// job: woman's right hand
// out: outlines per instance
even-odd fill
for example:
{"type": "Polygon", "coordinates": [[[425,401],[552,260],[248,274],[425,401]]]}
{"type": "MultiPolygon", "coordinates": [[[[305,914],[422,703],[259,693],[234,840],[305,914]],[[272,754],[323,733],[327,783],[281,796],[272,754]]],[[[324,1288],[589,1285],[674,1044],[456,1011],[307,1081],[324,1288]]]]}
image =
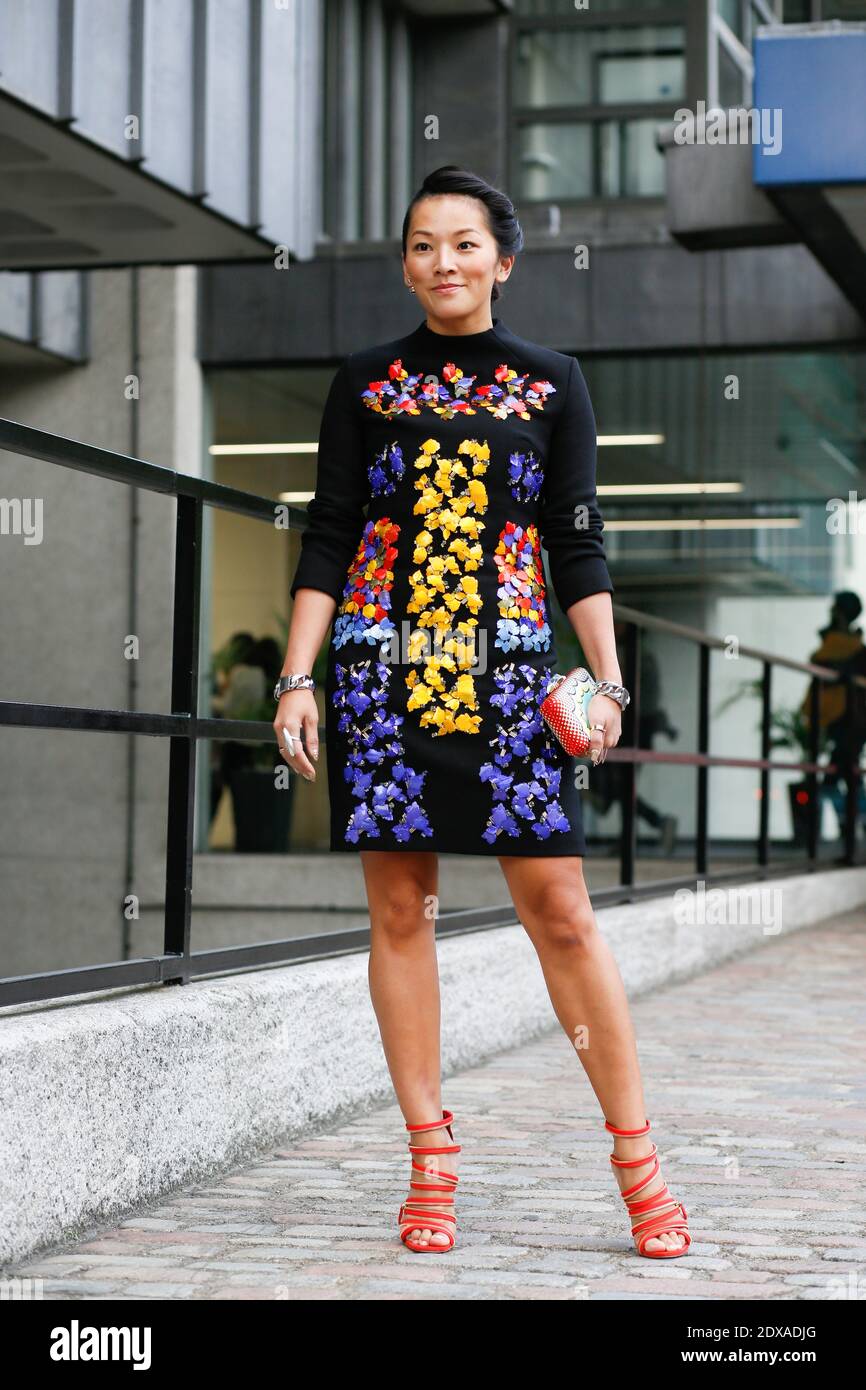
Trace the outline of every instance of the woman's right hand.
{"type": "Polygon", "coordinates": [[[316,770],[306,753],[315,759],[318,755],[318,709],[314,694],[308,687],[286,692],[280,697],[273,725],[279,749],[284,759],[292,769],[312,781],[316,781],[316,770]],[[303,745],[299,736],[303,728],[303,745]],[[293,739],[290,743],[287,739],[287,734],[293,739]]]}

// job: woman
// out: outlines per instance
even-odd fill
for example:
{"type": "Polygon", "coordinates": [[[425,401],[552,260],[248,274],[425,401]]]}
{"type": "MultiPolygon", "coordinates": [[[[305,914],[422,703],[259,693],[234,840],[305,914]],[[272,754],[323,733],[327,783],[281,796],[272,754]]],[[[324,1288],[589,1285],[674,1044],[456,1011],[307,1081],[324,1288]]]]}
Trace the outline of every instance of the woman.
{"type": "MultiPolygon", "coordinates": [[[[438,852],[497,855],[517,911],[537,951],[556,1015],[569,1037],[592,1038],[578,1052],[614,1139],[613,1168],[630,1210],[639,1253],[658,1259],[684,1254],[690,1242],[684,1214],[658,1175],[625,992],[613,955],[596,927],[582,871],[585,843],[572,763],[538,713],[557,659],[547,611],[540,543],[548,550],[552,581],[596,679],[611,682],[620,699],[596,692],[589,706],[594,764],[620,739],[622,691],[595,485],[596,426],[577,360],[519,338],[490,313],[524,240],[512,203],[483,180],[451,165],[430,174],[408,208],[403,227],[403,278],[427,315],[410,335],[351,354],[335,373],[320,430],[317,484],[292,590],[294,605],[283,675],[308,674],[333,617],[326,682],[331,848],[360,852],[371,921],[370,988],[388,1065],[408,1131],[426,1142],[412,1144],[411,1188],[398,1216],[401,1239],[414,1251],[443,1252],[455,1244],[453,1114],[442,1108],[440,1090],[440,1012],[434,923],[424,908],[438,887],[438,852]]],[[[281,693],[273,726],[284,758],[294,770],[314,780],[318,747],[316,703],[310,687],[281,693]]]]}

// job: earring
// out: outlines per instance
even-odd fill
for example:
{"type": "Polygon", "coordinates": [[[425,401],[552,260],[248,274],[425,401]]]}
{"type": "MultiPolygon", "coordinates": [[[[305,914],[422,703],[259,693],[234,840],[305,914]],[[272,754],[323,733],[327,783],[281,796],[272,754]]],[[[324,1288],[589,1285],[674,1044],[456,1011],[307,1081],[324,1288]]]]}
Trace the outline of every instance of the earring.
{"type": "Polygon", "coordinates": [[[415,291],[414,286],[410,283],[412,282],[407,282],[407,288],[409,288],[410,292],[415,293],[415,291]]]}

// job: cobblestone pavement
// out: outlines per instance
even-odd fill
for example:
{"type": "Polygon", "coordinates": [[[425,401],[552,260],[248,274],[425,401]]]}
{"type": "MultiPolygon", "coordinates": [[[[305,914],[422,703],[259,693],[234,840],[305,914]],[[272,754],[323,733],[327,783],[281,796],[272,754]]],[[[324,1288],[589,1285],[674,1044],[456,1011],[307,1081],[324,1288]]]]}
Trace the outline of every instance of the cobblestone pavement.
{"type": "Polygon", "coordinates": [[[798,1300],[863,1299],[866,1294],[866,1238],[863,1195],[866,1179],[863,973],[866,918],[859,912],[775,941],[704,975],[633,1002],[650,1121],[670,1191],[687,1206],[693,1238],[692,1250],[680,1260],[653,1261],[636,1256],[608,1158],[612,1144],[577,1056],[561,1030],[445,1080],[442,1101],[455,1112],[455,1137],[463,1146],[457,1200],[459,1231],[456,1249],[444,1255],[417,1255],[399,1244],[395,1217],[408,1180],[407,1136],[395,1103],[276,1151],[215,1181],[196,1184],[72,1247],[65,1247],[5,1269],[2,1274],[42,1277],[44,1299],[265,1299],[798,1300]]]}

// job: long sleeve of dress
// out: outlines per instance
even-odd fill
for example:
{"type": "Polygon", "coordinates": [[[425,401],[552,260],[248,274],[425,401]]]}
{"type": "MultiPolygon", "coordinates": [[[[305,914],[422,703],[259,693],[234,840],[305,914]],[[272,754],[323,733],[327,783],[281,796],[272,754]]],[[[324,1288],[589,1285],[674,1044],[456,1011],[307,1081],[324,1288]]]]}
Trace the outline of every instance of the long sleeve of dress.
{"type": "Polygon", "coordinates": [[[298,588],[309,587],[327,592],[339,603],[342,597],[348,568],[357,551],[364,525],[363,508],[369,497],[368,482],[363,463],[363,441],[358,402],[352,397],[347,364],[345,360],[334,376],[324,408],[319,435],[316,489],[307,506],[307,526],[301,536],[301,552],[290,590],[293,599],[298,588]]]}
{"type": "Polygon", "coordinates": [[[552,584],[560,606],[565,611],[575,602],[595,592],[615,591],[607,565],[602,537],[603,521],[597,504],[596,477],[597,427],[587,386],[576,359],[572,358],[564,406],[551,436],[540,503],[539,518],[540,540],[548,554],[552,584]]]}

